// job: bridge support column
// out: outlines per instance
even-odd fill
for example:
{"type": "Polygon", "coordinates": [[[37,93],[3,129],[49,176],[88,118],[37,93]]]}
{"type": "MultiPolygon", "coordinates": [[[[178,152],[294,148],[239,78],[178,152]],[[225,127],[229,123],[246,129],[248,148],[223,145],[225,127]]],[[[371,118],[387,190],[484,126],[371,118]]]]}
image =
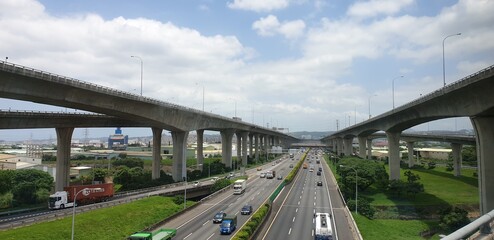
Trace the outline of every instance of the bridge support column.
{"type": "Polygon", "coordinates": [[[389,178],[391,180],[398,180],[400,177],[400,165],[399,148],[400,132],[390,132],[386,132],[388,143],[388,158],[390,175],[389,178]]]}
{"type": "Polygon", "coordinates": [[[366,159],[366,139],[367,141],[366,137],[359,136],[358,138],[359,146],[359,155],[362,159],[366,159]]]}
{"type": "Polygon", "coordinates": [[[231,129],[228,129],[220,131],[222,146],[222,163],[224,163],[226,167],[232,168],[232,140],[234,132],[235,131],[231,129]]]}
{"type": "Polygon", "coordinates": [[[340,157],[343,153],[343,138],[338,137],[337,140],[337,155],[340,157]]]}
{"type": "Polygon", "coordinates": [[[186,156],[187,142],[188,132],[184,131],[172,131],[173,151],[172,175],[172,176],[175,181],[183,181],[186,176],[187,178],[186,171],[186,156]]]}
{"type": "Polygon", "coordinates": [[[252,157],[254,156],[253,143],[253,139],[254,135],[253,134],[249,134],[249,156],[252,157]]]}
{"type": "Polygon", "coordinates": [[[372,139],[367,139],[367,159],[370,159],[368,160],[372,159],[372,139]]]}
{"type": "Polygon", "coordinates": [[[152,159],[152,179],[156,179],[160,178],[161,160],[161,147],[162,133],[163,129],[159,128],[152,127],[153,138],[152,159]]]}
{"type": "Polygon", "coordinates": [[[258,162],[259,158],[260,148],[259,150],[260,145],[259,143],[260,137],[259,139],[259,134],[254,134],[255,142],[255,155],[256,163],[258,162]]]}
{"type": "Polygon", "coordinates": [[[203,148],[203,144],[204,130],[196,130],[197,134],[197,169],[201,171],[201,172],[203,171],[204,157],[203,148]]]}
{"type": "Polygon", "coordinates": [[[268,135],[264,135],[264,140],[263,138],[264,142],[263,141],[264,145],[264,148],[266,152],[267,153],[268,153],[269,147],[269,137],[268,135]]]}
{"type": "Polygon", "coordinates": [[[414,142],[406,142],[407,146],[408,154],[408,167],[412,168],[415,164],[414,155],[413,157],[414,149],[414,142]]]}
{"type": "MultiPolygon", "coordinates": [[[[480,210],[482,216],[494,209],[494,158],[494,117],[475,117],[471,119],[476,134],[478,170],[478,185],[480,197],[480,210]]],[[[486,233],[492,232],[489,223],[487,223],[481,228],[481,232],[486,233]]]]}
{"type": "Polygon", "coordinates": [[[71,140],[74,128],[56,128],[57,140],[57,153],[56,168],[55,191],[63,191],[63,187],[69,186],[70,161],[71,144],[71,140]]]}
{"type": "Polygon", "coordinates": [[[344,148],[345,156],[351,156],[353,152],[353,145],[352,147],[353,141],[353,137],[349,138],[344,138],[344,148]]]}
{"type": "Polygon", "coordinates": [[[237,157],[236,159],[235,166],[235,170],[239,168],[239,166],[237,165],[241,164],[242,158],[242,136],[240,132],[236,132],[235,134],[237,139],[236,146],[237,157]]]}
{"type": "Polygon", "coordinates": [[[248,132],[243,132],[241,133],[242,143],[242,159],[241,165],[242,167],[246,167],[248,162],[248,158],[247,160],[248,155],[247,154],[248,132]]]}
{"type": "Polygon", "coordinates": [[[453,162],[454,168],[454,175],[457,177],[461,176],[462,157],[461,154],[462,144],[455,143],[451,143],[452,151],[453,162]]]}

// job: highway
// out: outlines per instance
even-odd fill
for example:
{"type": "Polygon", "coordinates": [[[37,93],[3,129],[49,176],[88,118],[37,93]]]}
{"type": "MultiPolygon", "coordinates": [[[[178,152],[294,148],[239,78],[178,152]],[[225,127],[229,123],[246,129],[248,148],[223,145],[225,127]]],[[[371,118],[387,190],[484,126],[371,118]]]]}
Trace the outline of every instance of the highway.
{"type": "Polygon", "coordinates": [[[201,204],[202,205],[193,210],[186,212],[181,216],[166,223],[160,227],[177,229],[177,236],[173,239],[229,239],[234,235],[220,235],[219,230],[219,224],[214,224],[212,221],[213,216],[218,212],[223,211],[229,215],[237,215],[238,222],[236,231],[247,222],[251,215],[240,215],[240,209],[246,204],[252,205],[255,212],[265,201],[281,182],[281,180],[275,179],[259,178],[259,173],[268,170],[275,170],[277,176],[280,175],[284,177],[293,169],[288,167],[291,164],[295,165],[302,155],[296,153],[293,161],[286,155],[282,157],[280,162],[273,166],[270,164],[264,165],[262,171],[256,171],[256,169],[252,169],[246,172],[249,176],[246,192],[240,195],[233,195],[233,190],[230,189],[201,204]]]}
{"type": "Polygon", "coordinates": [[[284,199],[279,199],[276,201],[282,201],[281,206],[276,213],[273,221],[267,228],[265,234],[259,238],[268,240],[275,239],[314,239],[314,212],[323,212],[331,214],[331,224],[333,231],[333,239],[356,239],[353,234],[349,226],[343,203],[337,191],[334,179],[331,174],[329,168],[325,162],[322,155],[317,155],[312,151],[305,160],[309,167],[313,164],[315,168],[313,172],[302,168],[292,184],[287,186],[288,193],[284,199]],[[320,166],[323,170],[320,177],[317,172],[320,166]],[[321,164],[317,164],[315,160],[317,156],[321,160],[321,164]],[[322,186],[316,186],[316,181],[322,181],[322,186]]]}

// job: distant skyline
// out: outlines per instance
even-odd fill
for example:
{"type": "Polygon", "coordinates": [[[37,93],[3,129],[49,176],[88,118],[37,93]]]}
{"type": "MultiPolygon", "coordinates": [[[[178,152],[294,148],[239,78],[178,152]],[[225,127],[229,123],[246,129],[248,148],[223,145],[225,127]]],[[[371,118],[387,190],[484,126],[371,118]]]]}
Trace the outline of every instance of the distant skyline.
{"type": "MultiPolygon", "coordinates": [[[[141,92],[141,58],[143,63],[143,95],[197,109],[230,117],[239,116],[245,121],[264,126],[289,128],[290,132],[307,131],[334,131],[338,120],[339,129],[367,119],[369,115],[376,116],[392,109],[393,103],[397,107],[442,87],[443,83],[442,59],[444,38],[450,34],[462,33],[445,40],[445,77],[447,84],[494,64],[494,14],[494,0],[361,0],[357,1],[337,0],[241,0],[216,1],[208,0],[184,1],[75,0],[67,1],[43,0],[5,0],[0,2],[0,59],[38,69],[137,94],[141,92]]],[[[54,129],[0,130],[0,140],[45,139],[56,136],[54,129]]],[[[457,118],[437,121],[416,126],[414,130],[450,130],[473,129],[468,118],[457,118]]],[[[63,111],[76,110],[5,99],[0,99],[0,109],[63,111]]],[[[89,136],[103,137],[113,133],[113,128],[89,129],[89,136]]],[[[123,128],[130,135],[152,135],[150,128],[123,128]]],[[[72,137],[83,138],[84,129],[76,129],[72,137]]]]}

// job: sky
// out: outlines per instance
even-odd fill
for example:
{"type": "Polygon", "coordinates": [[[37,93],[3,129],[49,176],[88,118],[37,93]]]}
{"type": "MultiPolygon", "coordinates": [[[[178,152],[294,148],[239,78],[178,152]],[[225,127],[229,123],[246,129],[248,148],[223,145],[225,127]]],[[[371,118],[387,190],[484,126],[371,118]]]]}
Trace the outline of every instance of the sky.
{"type": "MultiPolygon", "coordinates": [[[[486,0],[231,0],[224,1],[204,0],[171,1],[87,0],[0,0],[0,59],[37,69],[137,94],[141,93],[141,59],[142,63],[142,92],[145,96],[201,110],[229,117],[239,117],[248,122],[267,127],[287,128],[290,132],[303,131],[332,131],[343,128],[390,110],[418,98],[443,86],[442,56],[444,39],[445,79],[448,84],[492,65],[494,61],[494,1],[486,0]]],[[[0,140],[41,139],[56,136],[54,129],[38,130],[0,130],[0,140]]],[[[456,130],[473,128],[468,118],[438,120],[417,126],[413,130],[456,130]]],[[[0,98],[0,109],[47,111],[73,111],[77,110],[0,98]]],[[[107,136],[114,131],[110,129],[89,129],[89,137],[107,136]]],[[[124,129],[124,133],[142,136],[151,135],[151,129],[124,129]]],[[[73,138],[83,137],[84,130],[76,129],[73,138]]]]}

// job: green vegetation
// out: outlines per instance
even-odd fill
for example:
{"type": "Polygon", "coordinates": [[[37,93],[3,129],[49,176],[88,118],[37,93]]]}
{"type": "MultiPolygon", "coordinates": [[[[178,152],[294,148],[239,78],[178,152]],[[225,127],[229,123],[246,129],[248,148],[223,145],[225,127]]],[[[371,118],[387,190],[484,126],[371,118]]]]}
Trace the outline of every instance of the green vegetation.
{"type": "MultiPolygon", "coordinates": [[[[425,238],[420,236],[420,233],[424,233],[428,231],[431,227],[438,226],[434,221],[420,220],[406,220],[384,219],[375,219],[371,220],[361,215],[352,214],[358,225],[359,230],[364,240],[372,240],[393,239],[422,240],[425,238]]],[[[429,239],[441,239],[436,235],[429,239]]]]}
{"type": "MultiPolygon", "coordinates": [[[[136,231],[140,231],[184,209],[182,204],[175,204],[172,198],[156,196],[126,204],[121,205],[110,208],[100,209],[85,213],[77,214],[75,221],[75,239],[83,240],[85,239],[90,240],[95,239],[104,240],[123,239],[136,231]]],[[[0,239],[8,240],[21,239],[53,240],[64,239],[70,239],[71,233],[71,228],[72,218],[70,215],[62,219],[49,222],[45,222],[21,228],[0,232],[0,239]]],[[[188,206],[195,203],[187,201],[188,206]]]]}
{"type": "MultiPolygon", "coordinates": [[[[358,172],[359,202],[359,215],[353,215],[364,238],[365,239],[380,239],[384,236],[388,239],[423,239],[420,235],[431,235],[437,232],[449,233],[468,223],[467,211],[477,213],[479,204],[476,171],[472,169],[462,169],[462,176],[455,177],[453,172],[447,170],[448,166],[435,165],[431,167],[426,164],[409,169],[403,166],[400,170],[400,180],[389,181],[385,184],[377,184],[378,180],[371,184],[360,185],[361,179],[365,182],[369,175],[369,168],[364,170],[356,165],[352,165],[351,161],[372,162],[349,158],[333,158],[325,157],[336,177],[350,186],[355,184],[355,174],[353,170],[342,173],[339,165],[345,163],[355,168],[358,172]],[[366,202],[370,202],[370,207],[376,210],[373,221],[363,216],[366,202]],[[415,219],[413,220],[400,220],[402,219],[415,219]]],[[[350,209],[354,208],[355,203],[351,196],[354,192],[349,188],[347,192],[351,194],[346,198],[350,209]]],[[[385,171],[389,172],[388,166],[378,162],[385,171]]],[[[438,239],[437,236],[431,239],[438,239]]]]}
{"type": "Polygon", "coordinates": [[[7,170],[0,170],[0,208],[11,208],[13,204],[20,205],[30,205],[40,203],[46,203],[49,196],[49,191],[52,189],[53,179],[48,173],[40,170],[28,169],[15,170],[17,171],[7,170]]]}
{"type": "Polygon", "coordinates": [[[252,216],[248,222],[236,233],[232,239],[235,240],[245,240],[250,239],[250,237],[262,222],[264,218],[267,214],[270,207],[270,205],[269,204],[265,204],[259,208],[252,216]]]}

